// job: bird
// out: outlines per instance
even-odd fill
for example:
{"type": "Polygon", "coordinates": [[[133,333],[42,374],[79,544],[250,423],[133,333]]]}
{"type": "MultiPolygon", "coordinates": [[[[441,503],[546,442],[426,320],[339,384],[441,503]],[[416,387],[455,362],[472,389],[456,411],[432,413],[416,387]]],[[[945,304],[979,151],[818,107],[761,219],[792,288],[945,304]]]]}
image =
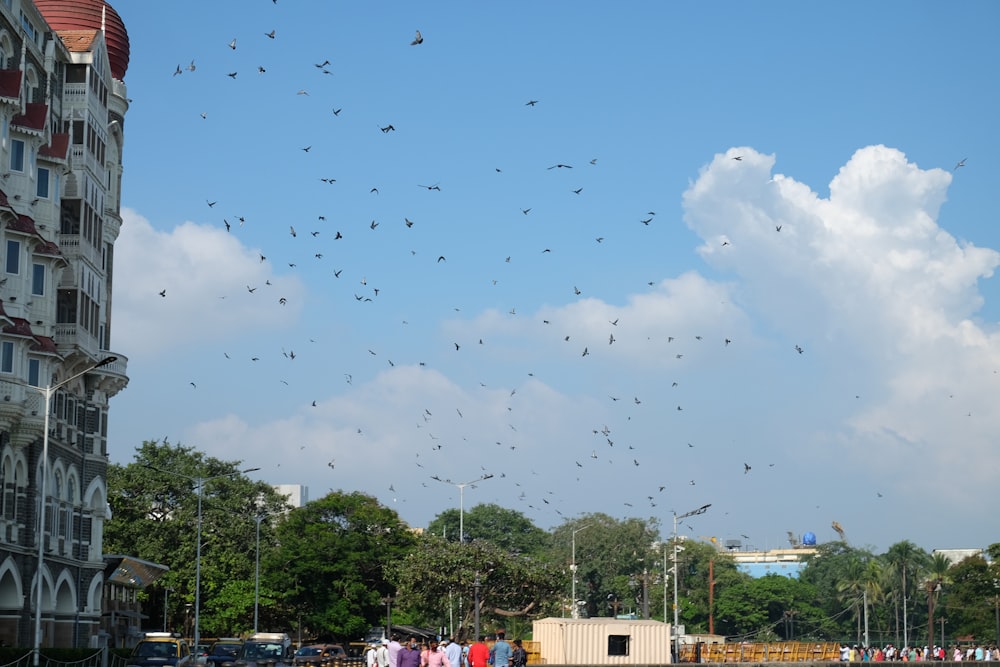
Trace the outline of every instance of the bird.
{"type": "Polygon", "coordinates": [[[238,72],[234,71],[227,74],[227,76],[228,76],[234,79],[237,77],[238,72]]]}
{"type": "Polygon", "coordinates": [[[744,474],[748,474],[751,469],[751,466],[745,462],[743,463],[744,469],[744,474]]]}
{"type": "Polygon", "coordinates": [[[437,258],[437,262],[439,263],[446,260],[445,256],[442,255],[437,258]]]}
{"type": "Polygon", "coordinates": [[[192,387],[197,388],[197,385],[193,382],[188,383],[192,386],[192,387]]]}
{"type": "Polygon", "coordinates": [[[180,64],[178,64],[173,74],[173,76],[178,76],[176,75],[182,74],[183,71],[180,64]]]}
{"type": "Polygon", "coordinates": [[[269,33],[265,33],[265,36],[271,39],[275,39],[276,34],[276,30],[272,29],[269,33]]]}
{"type": "Polygon", "coordinates": [[[588,356],[589,354],[589,350],[586,346],[581,356],[588,356]]]}
{"type": "Polygon", "coordinates": [[[799,354],[802,354],[804,351],[802,347],[798,345],[795,345],[794,348],[799,354]]]}
{"type": "Polygon", "coordinates": [[[211,208],[215,206],[217,202],[218,201],[212,201],[206,200],[207,205],[211,208]]]}
{"type": "Polygon", "coordinates": [[[229,44],[230,45],[228,45],[230,49],[234,50],[236,49],[237,39],[233,38],[229,44]]]}
{"type": "Polygon", "coordinates": [[[583,188],[581,186],[581,188],[573,190],[574,193],[578,195],[581,193],[583,188]]]}
{"type": "Polygon", "coordinates": [[[290,234],[293,238],[298,236],[297,235],[294,226],[290,226],[290,234]]]}
{"type": "Polygon", "coordinates": [[[404,223],[406,227],[411,228],[413,226],[414,222],[404,217],[404,223]]]}
{"type": "Polygon", "coordinates": [[[159,294],[161,297],[165,297],[166,295],[166,289],[164,289],[160,291],[159,294]]]}
{"type": "Polygon", "coordinates": [[[266,69],[262,66],[258,66],[258,73],[265,73],[266,71],[266,69]]]}
{"type": "Polygon", "coordinates": [[[418,184],[418,187],[421,187],[426,189],[430,191],[435,190],[440,191],[441,189],[438,184],[430,185],[431,186],[418,184]]]}
{"type": "Polygon", "coordinates": [[[524,105],[529,106],[535,106],[538,102],[538,100],[530,100],[524,105]]]}
{"type": "Polygon", "coordinates": [[[559,163],[561,164],[556,164],[551,166],[547,168],[549,170],[559,168],[572,168],[572,166],[571,165],[563,164],[559,163]]]}
{"type": "Polygon", "coordinates": [[[953,171],[957,170],[958,168],[963,167],[967,164],[966,163],[967,158],[963,158],[958,162],[956,164],[954,168],[953,166],[953,171]]]}
{"type": "Polygon", "coordinates": [[[304,152],[309,152],[311,149],[311,145],[307,146],[300,149],[304,152]]]}
{"type": "Polygon", "coordinates": [[[339,116],[339,115],[342,110],[342,108],[336,108],[338,109],[333,109],[332,112],[334,116],[339,116]]]}
{"type": "Polygon", "coordinates": [[[384,127],[380,127],[380,129],[383,133],[387,133],[391,131],[395,131],[395,129],[393,125],[392,124],[388,124],[388,125],[384,127]]]}
{"type": "Polygon", "coordinates": [[[423,43],[423,38],[420,31],[416,30],[415,36],[414,40],[409,45],[419,45],[423,43]]]}
{"type": "Polygon", "coordinates": [[[527,215],[531,210],[531,208],[527,208],[525,209],[521,209],[522,213],[525,215],[527,215]]]}
{"type": "Polygon", "coordinates": [[[782,228],[782,224],[781,226],[780,224],[775,226],[776,232],[780,232],[782,228]]]}
{"type": "Polygon", "coordinates": [[[742,161],[742,156],[734,156],[732,159],[736,161],[742,161]]]}

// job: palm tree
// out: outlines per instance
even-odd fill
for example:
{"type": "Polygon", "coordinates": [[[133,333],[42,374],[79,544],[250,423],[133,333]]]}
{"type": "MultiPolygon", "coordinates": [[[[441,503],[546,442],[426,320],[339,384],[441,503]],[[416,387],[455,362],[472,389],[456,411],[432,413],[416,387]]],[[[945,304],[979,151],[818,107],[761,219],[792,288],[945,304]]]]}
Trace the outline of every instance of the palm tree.
{"type": "Polygon", "coordinates": [[[866,566],[865,561],[853,554],[847,564],[841,580],[837,582],[836,587],[840,601],[849,601],[856,617],[856,644],[861,644],[861,604],[866,588],[866,566]]]}
{"type": "Polygon", "coordinates": [[[908,646],[907,621],[907,581],[912,579],[921,571],[928,560],[927,553],[910,541],[904,540],[891,546],[886,554],[886,558],[898,576],[902,584],[903,622],[903,646],[908,646]]]}
{"type": "Polygon", "coordinates": [[[952,582],[948,573],[952,563],[942,554],[938,553],[933,555],[929,563],[927,577],[924,583],[927,596],[928,614],[928,646],[934,648],[934,611],[938,597],[943,586],[952,582]]]}

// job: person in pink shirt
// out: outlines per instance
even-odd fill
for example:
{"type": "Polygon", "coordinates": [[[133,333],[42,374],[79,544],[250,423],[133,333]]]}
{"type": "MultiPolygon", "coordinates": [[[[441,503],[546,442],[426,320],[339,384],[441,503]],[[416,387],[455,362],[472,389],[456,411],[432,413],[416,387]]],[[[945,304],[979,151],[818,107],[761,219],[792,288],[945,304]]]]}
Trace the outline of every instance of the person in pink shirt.
{"type": "Polygon", "coordinates": [[[428,667],[453,667],[452,666],[444,651],[439,650],[437,641],[432,640],[429,645],[429,649],[426,658],[425,666],[428,667]]]}

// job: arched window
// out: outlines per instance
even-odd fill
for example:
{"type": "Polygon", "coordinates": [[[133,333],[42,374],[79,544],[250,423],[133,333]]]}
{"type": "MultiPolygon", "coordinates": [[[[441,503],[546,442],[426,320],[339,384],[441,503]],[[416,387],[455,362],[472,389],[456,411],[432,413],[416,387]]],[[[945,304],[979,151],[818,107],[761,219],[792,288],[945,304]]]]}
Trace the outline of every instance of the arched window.
{"type": "Polygon", "coordinates": [[[41,92],[39,86],[40,80],[38,74],[33,65],[29,65],[26,69],[25,76],[27,99],[30,102],[41,102],[41,92]]]}
{"type": "Polygon", "coordinates": [[[0,32],[0,69],[6,70],[9,69],[14,69],[13,55],[14,53],[13,45],[9,35],[5,30],[0,32]]]}

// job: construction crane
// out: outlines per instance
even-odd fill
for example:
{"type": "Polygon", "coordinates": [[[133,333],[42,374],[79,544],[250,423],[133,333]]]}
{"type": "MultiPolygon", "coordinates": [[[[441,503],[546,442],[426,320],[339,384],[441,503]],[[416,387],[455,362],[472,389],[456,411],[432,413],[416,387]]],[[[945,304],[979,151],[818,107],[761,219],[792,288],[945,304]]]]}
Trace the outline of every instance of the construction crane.
{"type": "Polygon", "coordinates": [[[838,535],[841,541],[846,545],[848,544],[844,529],[838,521],[832,521],[831,526],[838,535]]]}

